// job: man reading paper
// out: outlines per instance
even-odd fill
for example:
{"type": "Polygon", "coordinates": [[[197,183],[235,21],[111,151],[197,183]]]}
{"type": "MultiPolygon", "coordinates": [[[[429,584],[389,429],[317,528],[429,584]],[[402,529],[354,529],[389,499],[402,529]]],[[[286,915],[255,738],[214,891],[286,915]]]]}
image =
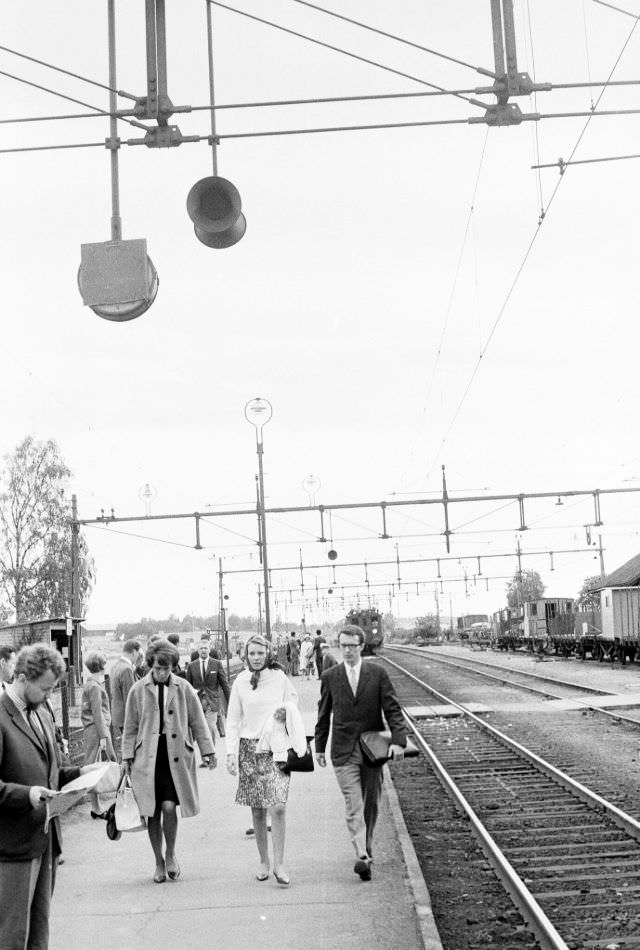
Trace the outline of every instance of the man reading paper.
{"type": "Polygon", "coordinates": [[[59,819],[55,817],[46,826],[46,801],[55,796],[60,786],[97,767],[61,768],[52,717],[45,703],[65,670],[62,655],[42,643],[21,648],[16,660],[14,680],[0,695],[0,909],[0,947],[4,950],[47,950],[49,935],[49,913],[61,843],[59,819]]]}

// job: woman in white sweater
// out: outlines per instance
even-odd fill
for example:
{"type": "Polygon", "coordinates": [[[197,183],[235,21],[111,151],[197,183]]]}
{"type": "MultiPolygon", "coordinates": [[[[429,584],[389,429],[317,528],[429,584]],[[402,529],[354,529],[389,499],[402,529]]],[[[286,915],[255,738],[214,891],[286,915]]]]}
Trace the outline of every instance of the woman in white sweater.
{"type": "Polygon", "coordinates": [[[267,811],[271,813],[274,876],[279,886],[288,887],[291,881],[283,866],[284,856],[287,801],[290,777],[278,768],[271,752],[257,752],[256,747],[263,732],[269,731],[273,719],[283,721],[285,717],[284,702],[297,702],[297,695],[284,671],[272,660],[270,642],[258,635],[252,635],[245,644],[245,661],[247,668],[240,673],[233,684],[228,706],[226,726],[227,770],[233,775],[239,775],[236,803],[250,806],[260,862],[256,876],[259,881],[267,881],[270,871],[267,825],[267,811]]]}

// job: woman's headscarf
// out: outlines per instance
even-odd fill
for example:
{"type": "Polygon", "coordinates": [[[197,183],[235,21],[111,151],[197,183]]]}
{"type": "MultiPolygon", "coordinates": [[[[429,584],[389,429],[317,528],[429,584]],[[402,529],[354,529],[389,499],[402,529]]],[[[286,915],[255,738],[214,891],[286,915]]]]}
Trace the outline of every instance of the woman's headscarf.
{"type": "Polygon", "coordinates": [[[281,668],[279,664],[276,664],[272,654],[272,644],[264,637],[258,634],[252,634],[245,643],[244,658],[247,668],[251,670],[250,684],[253,690],[257,689],[261,671],[265,669],[281,668]],[[249,664],[248,657],[248,651],[250,644],[257,644],[262,646],[266,649],[265,661],[262,667],[257,670],[252,669],[249,664]]]}

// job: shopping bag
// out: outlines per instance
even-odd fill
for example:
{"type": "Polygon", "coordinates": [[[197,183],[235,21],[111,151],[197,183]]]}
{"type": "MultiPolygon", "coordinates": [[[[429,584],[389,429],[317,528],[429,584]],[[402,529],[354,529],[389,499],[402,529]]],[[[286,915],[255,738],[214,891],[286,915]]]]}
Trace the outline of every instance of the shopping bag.
{"type": "Polygon", "coordinates": [[[129,776],[125,775],[117,791],[114,814],[116,827],[118,831],[125,832],[140,831],[146,829],[146,824],[140,813],[137,805],[129,776]]]}
{"type": "MultiPolygon", "coordinates": [[[[99,780],[89,794],[90,806],[92,811],[99,815],[103,815],[115,803],[117,790],[119,786],[121,778],[121,770],[118,762],[110,762],[105,774],[99,780]]],[[[108,761],[104,752],[100,751],[95,761],[108,761]]]]}

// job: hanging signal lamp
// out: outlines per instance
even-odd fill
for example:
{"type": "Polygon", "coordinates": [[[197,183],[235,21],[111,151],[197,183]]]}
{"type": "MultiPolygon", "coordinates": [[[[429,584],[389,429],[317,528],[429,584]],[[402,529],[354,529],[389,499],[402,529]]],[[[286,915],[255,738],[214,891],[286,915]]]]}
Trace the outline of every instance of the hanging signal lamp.
{"type": "Polygon", "coordinates": [[[240,241],[246,230],[246,220],[241,210],[242,205],[239,192],[231,182],[217,174],[217,151],[218,139],[216,133],[213,61],[213,49],[211,3],[207,3],[207,21],[211,134],[208,141],[211,145],[213,175],[201,179],[190,189],[187,199],[187,211],[194,224],[195,234],[199,241],[208,247],[218,249],[231,247],[240,241]]]}
{"type": "Polygon", "coordinates": [[[186,203],[188,214],[194,224],[194,231],[199,241],[211,248],[222,249],[233,246],[240,241],[246,230],[246,220],[241,211],[241,200],[239,192],[231,182],[222,177],[215,175],[206,177],[195,183],[189,192],[186,203]]]}

